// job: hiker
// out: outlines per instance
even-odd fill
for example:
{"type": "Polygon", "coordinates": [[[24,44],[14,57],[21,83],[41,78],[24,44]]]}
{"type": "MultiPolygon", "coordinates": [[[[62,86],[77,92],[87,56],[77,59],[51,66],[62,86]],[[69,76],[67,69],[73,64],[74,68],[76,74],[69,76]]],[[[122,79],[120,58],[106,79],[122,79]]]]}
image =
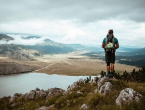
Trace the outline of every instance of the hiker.
{"type": "Polygon", "coordinates": [[[105,52],[105,58],[107,65],[107,77],[112,78],[113,78],[114,71],[115,57],[115,52],[118,47],[119,49],[119,46],[118,39],[114,37],[113,32],[113,30],[109,30],[107,35],[105,39],[104,37],[102,44],[102,48],[104,48],[105,52]],[[111,74],[110,71],[110,63],[111,65],[111,74]]]}

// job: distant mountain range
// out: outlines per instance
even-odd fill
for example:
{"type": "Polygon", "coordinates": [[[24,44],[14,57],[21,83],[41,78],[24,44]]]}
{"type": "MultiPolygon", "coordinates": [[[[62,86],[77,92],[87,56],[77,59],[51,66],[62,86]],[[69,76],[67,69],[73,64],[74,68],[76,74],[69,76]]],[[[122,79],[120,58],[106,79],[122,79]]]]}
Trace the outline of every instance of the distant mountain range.
{"type": "MultiPolygon", "coordinates": [[[[37,56],[40,56],[44,54],[53,54],[66,53],[74,51],[74,50],[76,50],[71,47],[67,45],[55,42],[49,39],[45,39],[43,43],[34,45],[25,45],[9,44],[1,44],[0,47],[0,55],[3,56],[12,57],[10,58],[21,60],[35,60],[33,59],[37,56]]],[[[4,34],[0,34],[0,41],[4,40],[5,41],[9,42],[11,40],[16,40],[12,37],[4,34]]],[[[22,37],[22,39],[38,39],[42,37],[37,36],[29,36],[27,37],[22,37]]]]}
{"type": "MultiPolygon", "coordinates": [[[[27,50],[29,49],[39,51],[40,53],[49,54],[53,54],[66,53],[74,51],[74,50],[76,50],[71,47],[67,45],[55,42],[49,39],[45,39],[43,43],[34,45],[20,45],[12,44],[23,49],[27,49],[27,50]]],[[[6,34],[1,34],[0,38],[6,39],[6,41],[15,40],[15,39],[10,36],[4,35],[6,34]]],[[[26,40],[31,39],[38,39],[42,37],[38,36],[31,36],[23,37],[24,36],[20,37],[25,40],[28,39],[26,40]]]]}

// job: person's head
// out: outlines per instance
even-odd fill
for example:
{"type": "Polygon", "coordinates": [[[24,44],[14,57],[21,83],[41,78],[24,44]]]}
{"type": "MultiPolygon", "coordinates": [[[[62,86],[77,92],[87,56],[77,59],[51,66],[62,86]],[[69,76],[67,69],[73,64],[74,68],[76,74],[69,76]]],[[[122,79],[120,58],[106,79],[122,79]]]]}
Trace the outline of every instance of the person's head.
{"type": "Polygon", "coordinates": [[[113,30],[110,29],[108,32],[108,34],[113,34],[113,30]]]}

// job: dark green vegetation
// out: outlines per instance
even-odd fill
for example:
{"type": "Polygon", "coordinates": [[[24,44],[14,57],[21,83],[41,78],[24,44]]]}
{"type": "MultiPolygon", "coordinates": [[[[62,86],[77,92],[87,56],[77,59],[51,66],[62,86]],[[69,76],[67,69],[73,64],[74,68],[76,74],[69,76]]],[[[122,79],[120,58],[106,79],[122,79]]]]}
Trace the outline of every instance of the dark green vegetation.
{"type": "Polygon", "coordinates": [[[29,99],[25,100],[24,98],[19,98],[13,101],[17,103],[19,103],[14,107],[10,107],[11,105],[8,100],[9,100],[9,97],[5,97],[1,99],[0,100],[0,110],[18,110],[16,109],[23,110],[21,109],[28,110],[33,110],[37,109],[42,106],[47,106],[47,107],[53,104],[54,104],[54,106],[51,110],[79,110],[82,104],[87,104],[89,108],[89,110],[144,110],[145,108],[145,83],[131,82],[127,82],[123,80],[109,80],[109,82],[111,82],[113,86],[113,91],[109,93],[109,94],[105,96],[99,93],[94,93],[94,91],[97,87],[97,83],[90,84],[88,83],[89,79],[91,78],[87,78],[85,81],[87,83],[80,83],[80,87],[74,88],[72,91],[72,93],[66,95],[60,94],[56,95],[56,96],[45,99],[37,98],[33,99],[29,99]],[[115,102],[116,99],[119,95],[121,90],[125,89],[126,88],[131,88],[143,95],[139,103],[135,102],[133,102],[127,105],[117,106],[115,102]],[[81,93],[77,93],[77,92],[79,89],[81,93]]]}
{"type": "MultiPolygon", "coordinates": [[[[142,54],[144,55],[135,55],[131,53],[133,52],[130,52],[130,55],[131,56],[125,55],[129,53],[129,52],[127,53],[125,52],[120,54],[119,52],[116,52],[116,61],[117,63],[129,65],[139,67],[145,66],[145,53],[142,54]]],[[[106,54],[104,53],[106,52],[88,52],[90,53],[81,54],[87,56],[88,56],[92,59],[100,59],[105,61],[105,56],[101,56],[106,54]]],[[[145,52],[145,50],[143,51],[141,52],[145,52]]]]}
{"type": "MultiPolygon", "coordinates": [[[[135,68],[132,72],[128,72],[126,71],[122,74],[121,74],[114,72],[114,78],[122,80],[126,80],[128,83],[128,81],[132,82],[136,81],[134,82],[145,82],[145,67],[141,67],[143,68],[139,69],[139,71],[135,71],[135,68]]],[[[106,73],[102,71],[101,71],[100,75],[101,73],[101,77],[105,76],[106,73]]]]}

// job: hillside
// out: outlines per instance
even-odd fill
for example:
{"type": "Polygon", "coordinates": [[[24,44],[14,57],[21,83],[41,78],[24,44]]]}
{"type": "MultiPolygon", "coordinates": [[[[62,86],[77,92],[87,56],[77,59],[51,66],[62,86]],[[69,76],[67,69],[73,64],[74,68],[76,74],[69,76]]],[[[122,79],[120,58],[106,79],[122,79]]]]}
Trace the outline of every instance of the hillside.
{"type": "Polygon", "coordinates": [[[13,59],[22,60],[26,61],[29,60],[35,60],[35,57],[40,57],[38,56],[44,55],[38,51],[29,49],[25,49],[20,46],[21,45],[7,44],[3,44],[1,45],[0,46],[0,56],[7,57],[9,57],[13,59]]]}
{"type": "Polygon", "coordinates": [[[45,39],[43,43],[35,45],[24,45],[20,47],[27,49],[31,49],[39,51],[46,54],[59,54],[63,53],[74,52],[72,51],[76,50],[71,47],[64,44],[58,43],[53,41],[49,39],[45,39]]]}
{"type": "MultiPolygon", "coordinates": [[[[45,39],[43,43],[39,44],[31,45],[24,45],[10,44],[6,44],[0,45],[0,55],[4,56],[8,56],[15,59],[32,60],[34,60],[34,57],[39,56],[41,56],[43,54],[56,54],[72,52],[76,49],[74,49],[71,47],[67,45],[55,42],[49,39],[45,39]]],[[[26,37],[22,37],[24,36],[20,34],[17,35],[13,34],[9,34],[9,36],[8,36],[5,34],[0,34],[0,42],[4,40],[5,41],[9,42],[11,40],[15,40],[14,38],[16,36],[18,37],[19,35],[22,39],[26,40],[33,39],[31,40],[35,39],[39,39],[42,37],[38,36],[29,36],[23,35],[26,37]],[[13,37],[9,37],[12,35],[13,37]]],[[[16,42],[18,41],[14,41],[16,42]]]]}
{"type": "MultiPolygon", "coordinates": [[[[32,90],[28,93],[23,94],[17,93],[12,96],[4,97],[0,99],[0,109],[4,109],[19,110],[23,109],[26,110],[48,110],[46,109],[53,110],[105,110],[144,110],[145,108],[145,88],[144,90],[145,83],[145,79],[136,81],[131,79],[130,77],[131,80],[128,80],[127,73],[121,74],[119,79],[117,74],[112,78],[103,77],[102,72],[101,73],[102,77],[100,78],[95,77],[92,81],[91,77],[84,79],[86,80],[80,79],[79,81],[75,82],[71,85],[70,85],[66,91],[60,88],[51,88],[47,90],[39,90],[41,89],[37,88],[34,90],[32,90]],[[122,81],[120,78],[123,78],[122,81]]],[[[142,77],[145,77],[145,68],[141,68],[141,71],[142,77]]],[[[135,79],[134,74],[138,75],[137,74],[138,71],[134,71],[130,73],[134,80],[135,79]]]]}

